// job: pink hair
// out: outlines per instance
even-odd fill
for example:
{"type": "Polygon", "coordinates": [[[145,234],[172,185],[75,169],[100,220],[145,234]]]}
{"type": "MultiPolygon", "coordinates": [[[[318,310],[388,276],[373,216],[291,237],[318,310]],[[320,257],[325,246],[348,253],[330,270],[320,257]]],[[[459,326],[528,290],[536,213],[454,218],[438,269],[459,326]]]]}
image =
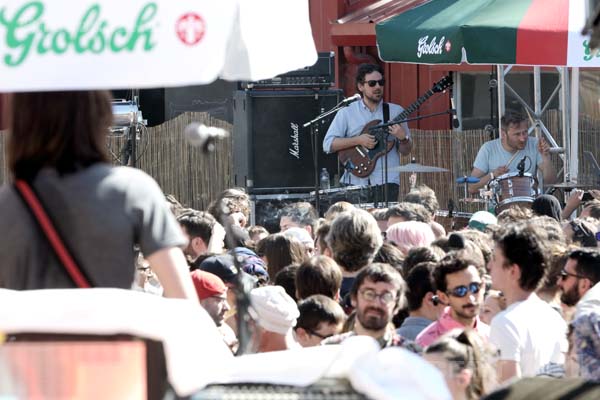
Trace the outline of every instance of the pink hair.
{"type": "Polygon", "coordinates": [[[386,237],[388,241],[392,242],[406,255],[412,247],[425,246],[429,245],[435,240],[435,236],[431,228],[427,223],[415,221],[405,221],[396,223],[389,227],[386,232],[386,237]]]}

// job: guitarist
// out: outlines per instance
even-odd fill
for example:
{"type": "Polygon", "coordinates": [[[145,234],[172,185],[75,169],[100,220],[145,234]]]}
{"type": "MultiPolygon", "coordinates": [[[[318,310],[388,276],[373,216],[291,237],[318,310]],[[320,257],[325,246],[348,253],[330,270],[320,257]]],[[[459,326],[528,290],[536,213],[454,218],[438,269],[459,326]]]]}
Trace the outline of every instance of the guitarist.
{"type": "MultiPolygon", "coordinates": [[[[388,103],[389,111],[384,119],[384,107],[383,96],[385,81],[382,68],[378,65],[370,64],[361,64],[358,68],[356,79],[356,86],[362,96],[362,100],[353,103],[338,112],[331,124],[324,139],[323,148],[326,153],[331,153],[357,146],[362,146],[369,149],[375,148],[376,144],[374,136],[361,132],[366,124],[374,120],[387,121],[402,112],[403,108],[399,105],[388,103]]],[[[362,178],[353,175],[346,170],[341,180],[342,185],[375,186],[376,200],[383,200],[383,185],[387,180],[388,186],[388,200],[397,202],[399,190],[399,173],[392,168],[400,166],[399,153],[405,155],[410,153],[412,146],[409,129],[406,123],[394,125],[389,128],[390,134],[388,140],[395,141],[396,145],[394,149],[378,159],[374,170],[368,177],[362,178]],[[385,157],[388,157],[388,175],[386,180],[384,174],[385,157]]]]}

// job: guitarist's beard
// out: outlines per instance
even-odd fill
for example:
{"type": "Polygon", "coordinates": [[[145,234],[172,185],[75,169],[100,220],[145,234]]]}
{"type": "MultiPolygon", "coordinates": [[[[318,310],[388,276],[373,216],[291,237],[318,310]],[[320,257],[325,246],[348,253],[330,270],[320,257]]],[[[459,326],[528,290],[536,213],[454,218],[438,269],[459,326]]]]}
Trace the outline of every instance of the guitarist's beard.
{"type": "Polygon", "coordinates": [[[372,91],[374,92],[370,94],[366,93],[363,93],[363,96],[366,100],[374,105],[376,105],[382,100],[383,96],[383,90],[378,90],[380,91],[372,91]]]}

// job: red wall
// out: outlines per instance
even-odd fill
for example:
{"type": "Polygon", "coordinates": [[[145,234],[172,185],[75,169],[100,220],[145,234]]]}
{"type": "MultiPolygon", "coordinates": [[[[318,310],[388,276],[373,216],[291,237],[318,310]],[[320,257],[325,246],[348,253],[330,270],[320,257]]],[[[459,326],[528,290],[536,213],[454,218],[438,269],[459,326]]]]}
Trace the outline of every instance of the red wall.
{"type": "MultiPolygon", "coordinates": [[[[386,88],[385,100],[391,102],[399,104],[406,107],[431,88],[434,83],[447,73],[444,68],[413,64],[385,63],[380,60],[375,46],[336,46],[333,42],[331,32],[331,26],[338,18],[375,2],[375,0],[309,0],[310,16],[314,40],[318,51],[334,51],[336,59],[336,87],[342,88],[347,96],[355,94],[354,79],[357,66],[363,62],[377,62],[383,66],[388,84],[386,88]]],[[[418,112],[412,114],[411,117],[446,111],[450,106],[449,95],[447,93],[440,96],[436,95],[423,105],[418,112]]],[[[450,123],[449,116],[439,116],[409,123],[411,128],[426,129],[450,129],[450,123]]]]}

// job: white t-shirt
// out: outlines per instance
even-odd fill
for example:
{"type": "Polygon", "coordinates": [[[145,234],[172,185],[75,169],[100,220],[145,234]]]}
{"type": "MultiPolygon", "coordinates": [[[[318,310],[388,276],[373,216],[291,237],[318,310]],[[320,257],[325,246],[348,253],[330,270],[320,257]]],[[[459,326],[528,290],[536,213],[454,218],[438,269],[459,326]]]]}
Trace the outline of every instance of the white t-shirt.
{"type": "Polygon", "coordinates": [[[495,316],[491,323],[490,342],[497,347],[500,352],[500,360],[515,361],[519,363],[522,377],[535,376],[542,367],[551,362],[560,364],[564,364],[564,355],[569,347],[566,336],[567,326],[560,314],[535,294],[531,294],[527,300],[515,303],[495,316]]]}

